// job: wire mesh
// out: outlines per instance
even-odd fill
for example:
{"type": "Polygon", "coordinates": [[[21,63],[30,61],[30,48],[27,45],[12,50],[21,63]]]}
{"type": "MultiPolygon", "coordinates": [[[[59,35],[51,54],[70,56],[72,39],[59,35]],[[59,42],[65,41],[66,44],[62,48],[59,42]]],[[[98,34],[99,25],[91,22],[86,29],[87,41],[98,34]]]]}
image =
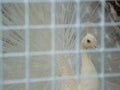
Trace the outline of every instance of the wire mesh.
{"type": "Polygon", "coordinates": [[[120,34],[111,30],[112,29],[108,30],[108,28],[115,27],[119,30],[118,26],[120,25],[120,22],[108,22],[106,19],[108,18],[105,10],[106,4],[106,0],[70,0],[72,1],[66,0],[8,0],[1,0],[1,9],[0,17],[1,21],[0,34],[0,67],[0,89],[3,90],[73,90],[65,85],[69,84],[73,84],[74,89],[79,90],[78,86],[81,78],[100,78],[101,84],[100,90],[113,90],[112,87],[116,88],[116,90],[119,90],[119,84],[120,80],[118,79],[120,76],[119,65],[115,66],[119,61],[119,53],[120,51],[118,38],[120,34]],[[83,52],[87,52],[91,54],[92,61],[95,65],[99,75],[80,75],[81,63],[81,58],[80,54],[83,52]],[[85,34],[85,28],[92,28],[92,31],[96,36],[98,40],[99,48],[94,50],[81,50],[80,47],[82,38],[85,34]],[[70,73],[61,74],[63,68],[70,68],[66,71],[70,73]],[[115,38],[116,42],[109,39],[108,40],[108,35],[111,35],[111,38],[115,38]],[[91,24],[86,24],[87,20],[93,23],[91,24]],[[116,58],[116,64],[111,58],[116,58]],[[116,45],[110,43],[115,42],[116,45]],[[60,63],[64,63],[63,67],[60,63]],[[109,65],[115,65],[113,67],[109,65]]]}

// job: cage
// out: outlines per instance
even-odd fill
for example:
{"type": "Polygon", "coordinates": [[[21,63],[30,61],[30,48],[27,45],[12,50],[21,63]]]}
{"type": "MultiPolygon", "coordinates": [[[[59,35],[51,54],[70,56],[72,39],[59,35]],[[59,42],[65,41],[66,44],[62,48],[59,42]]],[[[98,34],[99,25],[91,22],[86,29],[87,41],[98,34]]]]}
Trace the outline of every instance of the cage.
{"type": "MultiPolygon", "coordinates": [[[[93,80],[97,78],[99,81],[99,90],[119,90],[120,88],[120,43],[120,0],[0,0],[0,90],[79,90],[80,83],[83,78],[90,80],[95,84],[93,80]],[[97,41],[98,48],[94,49],[82,50],[81,45],[83,37],[86,35],[87,31],[88,31],[96,37],[97,41]],[[81,68],[84,68],[82,60],[82,53],[87,52],[92,64],[96,70],[97,74],[89,74],[81,75],[81,68]]],[[[81,89],[84,90],[94,90],[89,88],[90,89],[81,89]]],[[[88,87],[90,83],[84,87],[88,87]]],[[[89,71],[84,72],[90,72],[89,71]]]]}

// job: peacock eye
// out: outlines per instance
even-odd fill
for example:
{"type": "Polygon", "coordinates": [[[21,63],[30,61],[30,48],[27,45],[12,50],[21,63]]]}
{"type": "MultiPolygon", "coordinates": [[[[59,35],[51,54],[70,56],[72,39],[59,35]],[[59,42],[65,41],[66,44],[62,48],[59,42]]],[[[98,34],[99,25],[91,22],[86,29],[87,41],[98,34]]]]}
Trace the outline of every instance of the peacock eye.
{"type": "Polygon", "coordinates": [[[88,39],[87,42],[90,43],[92,42],[88,39]]]}

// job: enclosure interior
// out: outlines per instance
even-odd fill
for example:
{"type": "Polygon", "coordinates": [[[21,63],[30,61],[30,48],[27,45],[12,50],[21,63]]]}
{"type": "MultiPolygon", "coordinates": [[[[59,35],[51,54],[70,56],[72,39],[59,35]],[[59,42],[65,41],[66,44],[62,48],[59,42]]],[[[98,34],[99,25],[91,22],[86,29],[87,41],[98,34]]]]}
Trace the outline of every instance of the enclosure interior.
{"type": "MultiPolygon", "coordinates": [[[[90,34],[91,33],[96,36],[98,44],[98,49],[93,49],[87,50],[91,59],[98,73],[97,79],[99,77],[101,84],[100,90],[119,90],[120,88],[120,39],[120,22],[119,24],[120,18],[117,14],[112,6],[107,2],[103,0],[72,0],[73,1],[65,0],[21,0],[2,0],[0,4],[0,90],[73,90],[65,86],[65,83],[74,80],[76,83],[76,90],[78,89],[79,82],[82,77],[80,73],[81,67],[81,55],[80,57],[82,51],[80,45],[81,47],[81,40],[86,34],[86,29],[90,30],[90,34]],[[67,74],[63,74],[63,69],[71,70],[67,74]]],[[[97,78],[92,75],[91,74],[89,78],[97,78]]]]}

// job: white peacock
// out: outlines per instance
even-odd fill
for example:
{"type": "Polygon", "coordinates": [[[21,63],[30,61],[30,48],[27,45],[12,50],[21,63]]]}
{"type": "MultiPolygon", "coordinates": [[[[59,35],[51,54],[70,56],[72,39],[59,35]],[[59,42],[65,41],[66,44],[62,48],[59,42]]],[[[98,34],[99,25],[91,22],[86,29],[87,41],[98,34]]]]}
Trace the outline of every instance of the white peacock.
{"type": "MultiPolygon", "coordinates": [[[[92,48],[93,49],[97,47],[97,41],[95,37],[95,36],[90,33],[86,33],[88,34],[82,39],[81,44],[81,49],[85,50],[85,51],[81,53],[81,74],[82,76],[87,75],[97,75],[97,73],[96,69],[94,65],[88,56],[86,51],[87,49],[91,49],[92,48]]],[[[84,77],[80,79],[80,81],[79,90],[100,90],[100,83],[99,78],[95,77],[97,78],[88,78],[90,77],[86,78],[84,78],[84,77]]]]}

